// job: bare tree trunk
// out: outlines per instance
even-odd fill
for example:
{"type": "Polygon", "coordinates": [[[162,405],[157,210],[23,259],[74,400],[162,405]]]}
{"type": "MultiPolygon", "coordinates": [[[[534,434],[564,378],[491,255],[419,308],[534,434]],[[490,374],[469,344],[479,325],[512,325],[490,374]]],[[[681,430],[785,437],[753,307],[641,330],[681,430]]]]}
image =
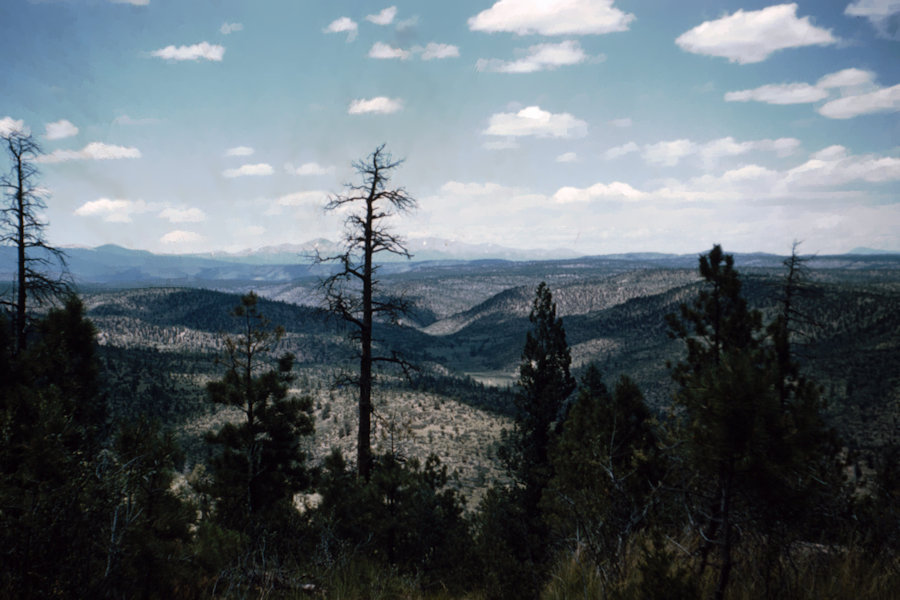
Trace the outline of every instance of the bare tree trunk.
{"type": "Polygon", "coordinates": [[[15,322],[16,332],[16,350],[17,354],[24,351],[26,343],[26,306],[27,290],[26,255],[25,208],[24,187],[25,183],[21,156],[17,156],[17,161],[15,166],[17,179],[16,196],[16,211],[17,215],[16,232],[17,254],[17,293],[15,322]]]}

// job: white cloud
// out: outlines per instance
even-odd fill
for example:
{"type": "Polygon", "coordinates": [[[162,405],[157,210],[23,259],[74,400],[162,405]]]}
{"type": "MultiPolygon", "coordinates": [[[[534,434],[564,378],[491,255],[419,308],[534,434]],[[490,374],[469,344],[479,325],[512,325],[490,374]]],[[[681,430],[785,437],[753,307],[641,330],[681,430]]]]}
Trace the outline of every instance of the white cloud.
{"type": "Polygon", "coordinates": [[[900,12],[900,0],[855,0],[846,7],[845,14],[852,16],[861,16],[869,18],[876,17],[876,18],[887,17],[900,12]]]}
{"type": "Polygon", "coordinates": [[[280,196],[276,201],[277,206],[288,206],[315,205],[322,204],[328,199],[329,195],[327,192],[319,190],[310,190],[312,191],[296,192],[280,196]]]}
{"type": "Polygon", "coordinates": [[[226,150],[225,156],[249,156],[254,154],[254,150],[252,147],[242,146],[236,146],[238,147],[233,147],[226,150]]]}
{"type": "Polygon", "coordinates": [[[726,102],[741,102],[754,101],[781,105],[818,102],[828,97],[829,93],[826,89],[804,83],[792,83],[788,84],[769,84],[753,89],[728,92],[723,96],[726,102]]]}
{"type": "Polygon", "coordinates": [[[231,33],[243,30],[243,23],[223,23],[219,31],[224,35],[230,35],[231,33]]]}
{"type": "Polygon", "coordinates": [[[0,136],[7,136],[13,133],[20,133],[27,134],[28,130],[24,124],[24,120],[16,120],[11,117],[7,116],[0,119],[0,136]]]}
{"type": "Polygon", "coordinates": [[[566,152],[556,157],[555,161],[561,163],[576,162],[578,158],[576,152],[566,152]]]}
{"type": "Polygon", "coordinates": [[[49,154],[38,157],[35,161],[45,163],[52,163],[65,162],[73,160],[109,160],[131,158],[141,158],[141,153],[137,148],[106,144],[101,142],[91,142],[82,149],[77,151],[69,150],[57,150],[49,154]]]}
{"type": "Polygon", "coordinates": [[[183,45],[177,47],[173,45],[157,50],[151,52],[152,56],[172,61],[185,61],[189,60],[194,61],[201,59],[218,62],[222,61],[225,51],[223,46],[216,44],[210,44],[205,41],[200,43],[187,46],[183,45]]]}
{"type": "Polygon", "coordinates": [[[732,62],[743,64],[761,62],[778,50],[813,45],[829,45],[838,41],[829,30],[817,27],[810,23],[809,17],[797,18],[797,4],[781,4],[754,11],[739,10],[733,14],[716,20],[705,22],[679,36],[675,43],[684,50],[693,53],[727,58],[732,62]]]}
{"type": "Polygon", "coordinates": [[[182,244],[200,242],[203,238],[197,233],[192,231],[178,230],[174,230],[167,233],[159,239],[163,244],[182,244]]]}
{"type": "Polygon", "coordinates": [[[870,86],[874,84],[875,76],[873,72],[855,68],[847,68],[821,77],[817,83],[817,87],[825,89],[838,88],[848,88],[870,86]]]}
{"type": "Polygon", "coordinates": [[[482,196],[497,195],[511,189],[505,186],[491,182],[481,183],[467,183],[452,181],[447,181],[440,189],[441,193],[456,196],[482,196]]]}
{"type": "Polygon", "coordinates": [[[418,47],[413,50],[421,51],[421,60],[427,60],[453,58],[461,56],[460,55],[458,46],[453,45],[433,42],[430,42],[423,48],[418,47]]]}
{"type": "Polygon", "coordinates": [[[328,25],[323,31],[323,33],[341,33],[345,32],[348,34],[346,42],[351,42],[356,38],[358,31],[358,24],[348,17],[340,17],[328,25]]]}
{"type": "Polygon", "coordinates": [[[359,99],[352,101],[348,109],[348,114],[364,114],[368,113],[385,114],[395,113],[403,108],[402,100],[380,96],[369,99],[359,99]]]}
{"type": "Polygon", "coordinates": [[[499,0],[492,7],[481,12],[468,20],[469,28],[474,31],[493,32],[512,32],[522,35],[536,34],[545,35],[575,35],[602,34],[627,30],[630,23],[635,17],[614,7],[613,0],[499,0]]]}
{"type": "Polygon", "coordinates": [[[757,88],[730,92],[726,93],[724,97],[725,101],[755,101],[783,105],[789,104],[812,103],[829,98],[832,89],[840,89],[844,94],[855,88],[860,89],[874,86],[875,75],[873,72],[854,68],[849,68],[822,76],[815,85],[803,83],[769,84],[757,88]]]}
{"type": "Polygon", "coordinates": [[[365,16],[366,20],[374,24],[384,26],[391,24],[396,16],[397,12],[396,6],[391,6],[382,10],[376,14],[365,16]]]}
{"type": "Polygon", "coordinates": [[[381,42],[375,42],[368,53],[369,58],[382,59],[399,59],[404,60],[408,59],[411,55],[409,51],[393,47],[388,44],[381,42]]]}
{"type": "Polygon", "coordinates": [[[502,136],[531,136],[565,138],[582,137],[587,134],[587,123],[568,113],[554,114],[544,110],[537,106],[529,106],[515,113],[498,113],[491,116],[488,127],[483,133],[487,135],[502,136]]]}
{"type": "Polygon", "coordinates": [[[274,170],[269,164],[263,163],[257,164],[247,164],[235,169],[227,169],[222,172],[223,176],[227,178],[234,178],[244,176],[267,176],[273,174],[274,170]]]}
{"type": "Polygon", "coordinates": [[[887,88],[882,88],[872,92],[855,95],[851,95],[830,101],[819,108],[818,112],[823,116],[834,119],[845,119],[867,114],[885,112],[895,112],[900,111],[900,84],[887,88]]]}
{"type": "Polygon", "coordinates": [[[146,6],[150,4],[150,0],[109,0],[111,3],[128,4],[136,6],[146,6]]]}
{"type": "Polygon", "coordinates": [[[46,139],[51,140],[62,139],[76,135],[80,129],[66,119],[62,119],[55,122],[45,124],[46,131],[45,136],[46,139]]]}
{"type": "Polygon", "coordinates": [[[641,200],[645,194],[626,183],[616,181],[609,184],[597,183],[587,188],[565,187],[560,188],[553,196],[553,200],[558,204],[581,203],[598,200],[631,201],[641,200]]]}
{"type": "Polygon", "coordinates": [[[196,222],[201,222],[207,219],[205,212],[198,208],[179,208],[169,207],[162,210],[158,216],[173,223],[196,222]]]}
{"type": "Polygon", "coordinates": [[[101,198],[96,200],[86,202],[75,210],[74,214],[79,216],[94,217],[101,217],[105,222],[122,223],[132,222],[132,214],[146,212],[149,207],[142,201],[132,201],[124,199],[117,199],[101,198]]]}
{"type": "Polygon", "coordinates": [[[766,151],[773,152],[780,157],[790,156],[800,147],[800,141],[795,138],[766,139],[752,141],[738,142],[729,136],[710,141],[698,147],[699,154],[705,163],[712,164],[724,157],[737,156],[752,151],[766,151]]]}
{"type": "Polygon", "coordinates": [[[900,16],[900,0],[855,0],[846,7],[845,14],[849,16],[857,16],[867,18],[875,28],[879,35],[887,38],[900,39],[900,16]]]}
{"type": "Polygon", "coordinates": [[[604,154],[605,159],[613,159],[639,151],[646,162],[664,166],[676,166],[682,159],[697,155],[706,167],[712,167],[722,158],[738,156],[754,151],[772,152],[781,158],[793,154],[800,146],[800,141],[795,138],[786,138],[739,141],[730,136],[701,143],[686,139],[673,140],[647,144],[642,147],[633,142],[608,149],[604,154]]]}
{"type": "Polygon", "coordinates": [[[499,59],[479,59],[476,64],[476,69],[480,71],[510,73],[530,73],[538,71],[555,69],[560,66],[574,65],[586,61],[588,58],[577,40],[567,40],[557,44],[549,43],[534,45],[528,48],[526,55],[518,60],[506,61],[499,59]]]}
{"type": "Polygon", "coordinates": [[[623,118],[620,118],[609,121],[609,124],[615,127],[622,128],[627,128],[632,126],[632,119],[627,117],[623,118]]]}
{"type": "Polygon", "coordinates": [[[637,152],[641,149],[634,141],[608,149],[604,154],[605,159],[615,159],[633,152],[637,152]]]}
{"type": "Polygon", "coordinates": [[[697,145],[693,142],[687,139],[681,139],[677,140],[660,142],[644,146],[642,156],[648,163],[669,166],[674,166],[683,158],[698,151],[697,145]]]}
{"type": "Polygon", "coordinates": [[[837,186],[856,181],[862,181],[870,183],[879,183],[891,181],[900,181],[900,158],[880,156],[872,154],[857,156],[850,155],[843,146],[831,146],[816,153],[806,162],[787,171],[785,175],[785,183],[807,187],[837,186]]]}
{"type": "Polygon", "coordinates": [[[320,165],[316,162],[311,162],[309,163],[305,163],[298,167],[294,167],[293,165],[286,165],[286,169],[289,173],[302,176],[314,176],[330,174],[334,172],[335,168],[332,166],[327,167],[320,165]]]}

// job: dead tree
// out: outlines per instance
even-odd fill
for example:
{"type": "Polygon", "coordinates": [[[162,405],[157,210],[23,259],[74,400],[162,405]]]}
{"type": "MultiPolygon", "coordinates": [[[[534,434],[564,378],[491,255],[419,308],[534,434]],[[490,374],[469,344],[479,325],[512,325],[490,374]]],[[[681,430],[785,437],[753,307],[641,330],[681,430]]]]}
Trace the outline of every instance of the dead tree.
{"type": "Polygon", "coordinates": [[[372,397],[373,365],[379,363],[392,363],[406,370],[410,365],[396,353],[378,355],[373,353],[373,327],[376,322],[395,322],[411,308],[403,297],[388,297],[380,293],[377,262],[380,255],[390,254],[411,258],[403,240],[390,231],[387,221],[393,216],[413,210],[418,204],[402,187],[389,187],[391,173],[404,161],[392,159],[382,143],[365,159],[352,163],[360,182],[346,184],[344,193],[330,197],[326,210],[346,212],[342,252],[334,256],[317,258],[317,262],[336,262],[340,268],[321,282],[326,309],[350,325],[352,339],[359,344],[359,373],[352,378],[359,391],[358,409],[359,417],[357,460],[358,477],[369,480],[372,464],[371,435],[371,419],[374,408],[372,397]]]}
{"type": "Polygon", "coordinates": [[[40,218],[40,213],[47,208],[45,203],[46,191],[37,185],[38,171],[34,160],[43,152],[30,133],[14,131],[0,136],[11,164],[9,172],[0,178],[6,200],[0,213],[0,244],[13,246],[16,250],[16,278],[13,285],[13,300],[0,300],[11,314],[14,328],[17,354],[25,349],[27,335],[30,303],[42,304],[70,293],[71,288],[67,280],[66,258],[63,251],[48,244],[44,236],[47,223],[40,218]]]}

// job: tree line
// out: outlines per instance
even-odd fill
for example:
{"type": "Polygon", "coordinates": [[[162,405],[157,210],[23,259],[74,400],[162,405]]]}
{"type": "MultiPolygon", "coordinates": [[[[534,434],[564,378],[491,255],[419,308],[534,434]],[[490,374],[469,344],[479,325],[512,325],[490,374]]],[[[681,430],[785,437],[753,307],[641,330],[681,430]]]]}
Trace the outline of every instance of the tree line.
{"type": "MultiPolygon", "coordinates": [[[[387,216],[415,206],[407,192],[388,186],[390,173],[400,165],[381,147],[355,166],[362,180],[328,205],[348,211],[344,254],[331,258],[339,267],[322,283],[327,309],[346,322],[359,349],[359,365],[347,379],[360,394],[356,461],[334,451],[320,464],[311,463],[307,448],[315,429],[310,396],[290,394],[294,357],[277,351],[284,330],[261,314],[257,296],[249,292],[230,313],[237,326],[223,341],[219,378],[205,387],[209,402],[229,410],[230,421],[206,434],[207,459],[183,475],[183,459],[171,432],[149,417],[112,422],[104,396],[93,328],[78,297],[61,287],[46,295],[42,278],[28,278],[28,261],[17,264],[27,300],[21,313],[18,286],[0,321],[0,597],[76,597],[143,598],[278,597],[683,598],[892,597],[900,585],[899,453],[887,450],[871,484],[862,490],[844,475],[840,439],[823,422],[821,389],[800,371],[792,346],[804,279],[804,264],[796,252],[787,260],[778,311],[768,319],[748,306],[733,259],[717,245],[697,261],[703,289],[667,319],[670,335],[682,343],[682,359],[669,365],[674,391],[670,411],[650,411],[637,384],[625,377],[609,384],[598,366],[588,366],[579,383],[572,375],[566,332],[548,285],[537,286],[522,350],[513,427],[504,434],[497,457],[509,476],[491,485],[477,506],[467,506],[437,456],[421,462],[394,451],[374,452],[370,440],[379,368],[414,369],[398,350],[381,346],[379,326],[401,316],[408,303],[379,295],[376,255],[381,251],[407,255],[402,239],[386,228],[387,216]],[[32,301],[57,299],[48,312],[38,314],[32,301]]],[[[14,176],[6,201],[12,215],[24,196],[14,176]]],[[[12,240],[31,252],[27,236],[12,234],[12,240]]],[[[32,220],[32,237],[42,225],[32,220]]]]}

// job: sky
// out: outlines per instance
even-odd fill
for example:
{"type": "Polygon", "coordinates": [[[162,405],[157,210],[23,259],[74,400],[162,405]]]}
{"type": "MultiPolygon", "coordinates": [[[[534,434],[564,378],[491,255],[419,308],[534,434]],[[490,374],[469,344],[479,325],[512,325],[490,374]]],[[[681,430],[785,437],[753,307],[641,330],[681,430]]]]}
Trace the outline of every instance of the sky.
{"type": "Polygon", "coordinates": [[[417,210],[391,220],[395,232],[421,246],[428,237],[525,249],[566,249],[586,255],[644,251],[692,253],[721,243],[726,251],[787,253],[796,239],[805,253],[838,253],[862,246],[900,252],[900,0],[809,0],[786,4],[740,0],[484,0],[367,2],[336,0],[2,0],[0,9],[0,133],[29,130],[42,147],[40,183],[47,191],[47,238],[58,246],[112,244],[164,253],[230,251],[340,237],[342,217],[322,210],[328,198],[356,180],[352,164],[382,144],[400,164],[390,182],[418,200],[417,210]]]}

